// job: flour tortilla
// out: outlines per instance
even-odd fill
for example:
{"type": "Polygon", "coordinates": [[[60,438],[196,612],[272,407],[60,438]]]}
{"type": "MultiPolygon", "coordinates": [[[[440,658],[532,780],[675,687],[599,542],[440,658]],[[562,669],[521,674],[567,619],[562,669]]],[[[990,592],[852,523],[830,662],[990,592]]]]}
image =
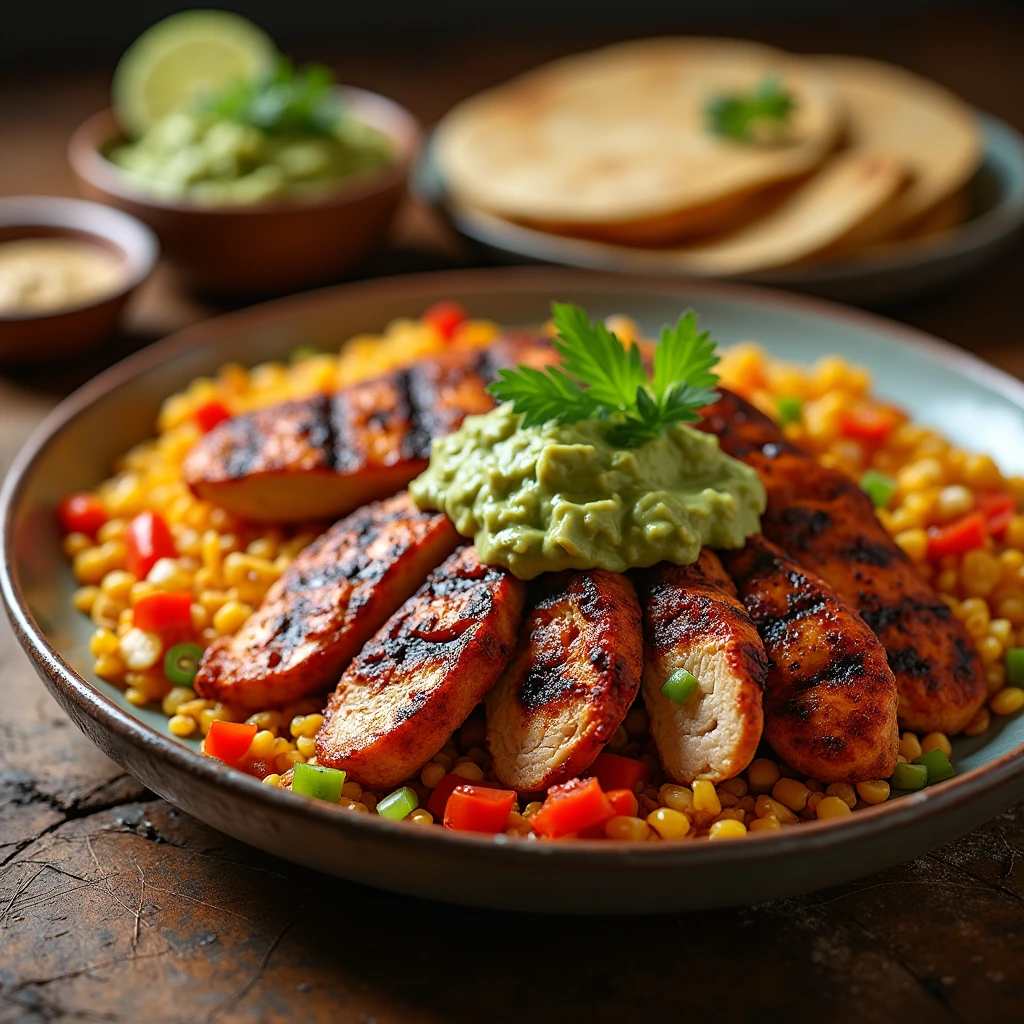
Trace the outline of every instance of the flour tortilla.
{"type": "Polygon", "coordinates": [[[742,41],[667,38],[626,43],[556,61],[464,102],[443,119],[437,131],[435,152],[442,176],[456,201],[500,216],[555,231],[657,244],[697,228],[706,230],[754,191],[813,171],[833,147],[842,124],[836,91],[817,68],[772,48],[742,41]],[[715,96],[752,90],[773,74],[796,99],[783,144],[747,144],[718,137],[706,129],[705,106],[715,96]]]}
{"type": "Polygon", "coordinates": [[[920,218],[964,186],[980,165],[982,142],[977,123],[969,107],[943,87],[897,67],[872,60],[838,55],[810,58],[835,83],[847,112],[846,134],[851,144],[890,154],[903,162],[911,175],[907,186],[880,214],[864,224],[848,241],[851,248],[891,236],[920,218]]]}

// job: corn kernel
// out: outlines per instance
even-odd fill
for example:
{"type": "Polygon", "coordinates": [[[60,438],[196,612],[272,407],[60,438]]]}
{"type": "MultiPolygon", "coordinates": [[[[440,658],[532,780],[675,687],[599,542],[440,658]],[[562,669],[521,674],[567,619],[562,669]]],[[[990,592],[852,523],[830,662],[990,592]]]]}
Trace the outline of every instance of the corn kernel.
{"type": "Polygon", "coordinates": [[[168,724],[168,728],[172,735],[181,738],[187,738],[195,732],[197,725],[196,720],[189,716],[178,714],[173,714],[169,719],[168,724]]]}
{"type": "Polygon", "coordinates": [[[787,806],[765,794],[757,797],[755,805],[755,813],[759,818],[773,815],[781,824],[792,824],[797,821],[797,817],[787,806]]]}
{"type": "Polygon", "coordinates": [[[858,783],[856,787],[857,792],[862,800],[869,804],[877,804],[885,801],[889,798],[890,792],[890,784],[885,780],[871,780],[858,783]]]}
{"type": "Polygon", "coordinates": [[[161,704],[162,709],[165,715],[172,716],[177,714],[182,706],[195,699],[195,693],[191,688],[185,687],[173,687],[164,697],[161,704]]]}
{"type": "Polygon", "coordinates": [[[981,489],[996,489],[1001,487],[1003,483],[1003,478],[993,459],[987,455],[972,454],[967,456],[964,464],[963,473],[965,483],[972,488],[981,489]]]}
{"type": "Polygon", "coordinates": [[[853,787],[848,783],[836,783],[829,785],[825,792],[825,797],[836,797],[842,800],[852,809],[855,805],[857,801],[857,794],[853,787]]]}
{"type": "Polygon", "coordinates": [[[724,819],[715,822],[711,825],[708,836],[709,840],[717,840],[735,838],[743,836],[747,834],[747,828],[743,823],[734,819],[724,819]]]}
{"type": "Polygon", "coordinates": [[[127,667],[134,671],[143,671],[156,665],[163,652],[163,640],[158,634],[132,627],[119,641],[120,653],[127,667]]]}
{"type": "Polygon", "coordinates": [[[91,611],[94,603],[100,592],[98,587],[91,585],[77,588],[72,598],[72,602],[74,606],[78,611],[88,615],[91,611]]]}
{"type": "Polygon", "coordinates": [[[971,737],[980,735],[987,731],[991,723],[991,713],[987,707],[982,707],[975,715],[964,729],[964,734],[971,737]]]}
{"type": "Polygon", "coordinates": [[[936,511],[941,521],[947,522],[965,514],[974,508],[975,500],[973,493],[966,487],[962,485],[952,485],[941,488],[938,493],[936,504],[936,511]]]}
{"type": "Polygon", "coordinates": [[[628,841],[645,841],[652,838],[652,830],[645,820],[638,817],[622,815],[616,815],[604,822],[604,830],[606,837],[613,840],[628,841]]]}
{"type": "Polygon", "coordinates": [[[263,784],[267,785],[273,788],[281,788],[281,775],[276,773],[270,773],[262,779],[263,784]]]}
{"type": "Polygon", "coordinates": [[[730,793],[740,799],[748,794],[748,786],[745,780],[739,777],[722,781],[716,788],[719,791],[724,791],[730,793]]]}
{"type": "Polygon", "coordinates": [[[805,807],[810,791],[800,782],[794,779],[781,778],[772,789],[772,796],[775,800],[784,805],[792,811],[797,812],[805,807]]]}
{"type": "Polygon", "coordinates": [[[948,758],[952,756],[952,746],[950,741],[946,735],[940,732],[931,732],[922,737],[920,744],[922,753],[926,753],[939,748],[948,758]]]}
{"type": "Polygon", "coordinates": [[[661,838],[665,840],[680,839],[686,836],[691,827],[689,819],[685,814],[667,807],[660,807],[648,815],[646,819],[648,825],[656,831],[661,838]]]}
{"type": "Polygon", "coordinates": [[[427,788],[432,789],[436,787],[446,773],[445,768],[440,764],[433,762],[429,762],[422,770],[420,774],[420,780],[427,788]]]}
{"type": "Polygon", "coordinates": [[[252,613],[253,609],[250,605],[236,601],[228,601],[216,611],[213,617],[213,627],[221,637],[235,633],[252,613]]]}
{"type": "Polygon", "coordinates": [[[901,548],[908,557],[917,562],[923,561],[926,555],[928,544],[928,537],[924,529],[916,527],[898,532],[894,538],[895,543],[901,548]]]}
{"type": "Polygon", "coordinates": [[[305,759],[302,754],[295,750],[289,750],[275,757],[275,767],[278,773],[282,774],[290,770],[298,763],[305,763],[305,759]]]}
{"type": "Polygon", "coordinates": [[[722,808],[718,795],[713,784],[707,780],[697,780],[692,785],[692,789],[694,801],[694,810],[701,812],[705,812],[713,816],[719,815],[722,808]]]}
{"type": "Polygon", "coordinates": [[[760,818],[756,818],[747,825],[748,831],[774,831],[781,828],[779,820],[772,815],[760,818]]]}
{"type": "Polygon", "coordinates": [[[314,757],[316,752],[316,740],[311,737],[301,736],[296,739],[296,749],[307,759],[314,757]]]}
{"type": "Polygon", "coordinates": [[[989,707],[992,713],[1002,716],[1014,714],[1024,706],[1024,689],[1016,687],[1007,687],[994,695],[989,702],[989,707]]]}
{"type": "Polygon", "coordinates": [[[658,794],[658,800],[664,806],[683,813],[688,813],[694,811],[694,797],[692,792],[688,787],[669,783],[661,785],[658,794]]]}
{"type": "Polygon", "coordinates": [[[749,785],[751,791],[757,793],[769,793],[780,778],[780,772],[776,763],[770,759],[760,758],[753,761],[747,769],[747,777],[749,785]]]}
{"type": "Polygon", "coordinates": [[[115,633],[108,629],[100,628],[95,631],[90,639],[89,646],[90,653],[97,658],[103,655],[115,654],[119,648],[119,644],[118,639],[115,633]]]}
{"type": "Polygon", "coordinates": [[[358,783],[347,781],[342,788],[341,795],[353,801],[359,801],[363,795],[362,787],[358,783]]]}
{"type": "Polygon", "coordinates": [[[908,761],[912,761],[922,753],[921,743],[915,733],[909,732],[904,732],[901,737],[898,750],[908,761]]]}
{"type": "Polygon", "coordinates": [[[481,768],[474,761],[467,761],[456,765],[452,768],[453,773],[472,781],[483,781],[484,774],[481,768]]]}
{"type": "Polygon", "coordinates": [[[101,655],[96,660],[93,667],[94,673],[100,678],[110,682],[118,682],[123,678],[126,672],[126,667],[119,653],[101,655]]]}
{"type": "Polygon", "coordinates": [[[852,813],[852,808],[847,802],[836,796],[826,796],[819,804],[817,810],[817,818],[820,820],[839,817],[852,813]]]}
{"type": "Polygon", "coordinates": [[[420,826],[429,826],[433,825],[434,821],[433,815],[429,811],[424,808],[417,808],[408,815],[404,820],[420,826]]]}

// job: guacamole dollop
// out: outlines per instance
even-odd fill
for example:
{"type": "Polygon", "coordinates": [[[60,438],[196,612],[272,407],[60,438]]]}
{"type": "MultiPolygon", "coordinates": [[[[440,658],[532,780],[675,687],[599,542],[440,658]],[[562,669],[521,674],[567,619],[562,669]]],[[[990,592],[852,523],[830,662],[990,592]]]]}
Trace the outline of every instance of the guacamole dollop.
{"type": "Polygon", "coordinates": [[[179,110],[157,121],[137,140],[114,148],[107,157],[141,186],[163,198],[192,200],[215,204],[249,204],[320,189],[385,165],[390,159],[390,145],[385,136],[373,128],[350,118],[341,118],[329,133],[269,132],[253,125],[222,117],[212,110],[179,110]]]}
{"type": "Polygon", "coordinates": [[[760,515],[765,509],[765,491],[755,471],[720,451],[717,438],[681,424],[670,425],[662,435],[635,448],[616,447],[605,440],[610,421],[595,419],[525,428],[509,402],[486,414],[468,417],[456,433],[434,440],[429,468],[410,484],[410,492],[418,507],[446,512],[461,535],[474,538],[482,562],[506,566],[520,579],[569,568],[602,568],[617,573],[666,560],[680,565],[695,562],[702,546],[737,548],[760,529],[760,515]]]}

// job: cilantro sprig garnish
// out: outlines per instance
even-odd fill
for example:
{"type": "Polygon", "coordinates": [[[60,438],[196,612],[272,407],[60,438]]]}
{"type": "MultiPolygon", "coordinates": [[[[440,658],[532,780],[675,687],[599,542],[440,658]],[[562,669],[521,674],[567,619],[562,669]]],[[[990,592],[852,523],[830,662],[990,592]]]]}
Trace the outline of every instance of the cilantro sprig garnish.
{"type": "Polygon", "coordinates": [[[543,370],[522,366],[498,371],[498,378],[488,389],[499,402],[512,402],[514,411],[522,415],[524,427],[540,426],[549,422],[565,424],[592,418],[610,419],[607,439],[614,445],[633,448],[657,437],[671,424],[699,421],[698,410],[716,400],[717,375],[711,370],[719,360],[708,331],[700,331],[694,311],[685,312],[673,326],[664,326],[654,350],[652,374],[646,372],[637,344],[624,345],[602,322],[591,322],[585,310],[572,304],[552,303],[552,313],[558,336],[553,343],[563,363],[543,370]]]}
{"type": "Polygon", "coordinates": [[[297,70],[288,58],[281,58],[273,69],[250,79],[239,80],[217,95],[205,97],[200,101],[200,108],[224,119],[254,126],[271,135],[295,134],[321,136],[331,134],[339,121],[342,111],[341,104],[334,89],[334,76],[330,68],[312,63],[297,70]]]}
{"type": "Polygon", "coordinates": [[[795,106],[792,95],[783,88],[779,79],[774,76],[768,76],[751,92],[716,96],[707,103],[705,111],[709,130],[713,133],[740,142],[759,142],[767,134],[769,138],[777,136],[788,120],[795,106]]]}

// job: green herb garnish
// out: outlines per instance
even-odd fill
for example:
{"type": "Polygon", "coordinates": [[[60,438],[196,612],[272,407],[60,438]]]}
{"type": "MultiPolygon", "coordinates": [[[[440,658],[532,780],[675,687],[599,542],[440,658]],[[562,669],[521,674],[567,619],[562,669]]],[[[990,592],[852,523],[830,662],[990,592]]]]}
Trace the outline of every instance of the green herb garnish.
{"type": "Polygon", "coordinates": [[[788,119],[795,105],[792,95],[783,88],[779,79],[774,76],[767,76],[752,92],[723,95],[712,98],[707,104],[705,110],[709,130],[713,133],[740,142],[761,141],[761,132],[766,130],[776,136],[788,119]]]}
{"type": "Polygon", "coordinates": [[[719,360],[708,331],[700,331],[693,311],[686,311],[673,327],[664,326],[654,352],[652,376],[647,375],[636,343],[626,347],[602,322],[592,323],[584,309],[570,304],[552,303],[552,312],[558,335],[553,344],[562,359],[562,366],[539,370],[523,366],[498,371],[498,379],[487,389],[500,402],[514,402],[514,411],[523,415],[523,427],[539,426],[548,422],[571,423],[590,418],[612,418],[607,437],[611,444],[632,448],[656,437],[673,423],[699,421],[699,410],[719,398],[713,389],[719,379],[712,369],[719,360]]]}
{"type": "Polygon", "coordinates": [[[256,127],[271,135],[291,134],[321,136],[332,134],[341,118],[342,105],[334,89],[334,77],[330,68],[312,63],[296,70],[288,58],[281,58],[273,69],[251,79],[238,81],[219,94],[202,98],[199,108],[221,118],[256,127]]]}

